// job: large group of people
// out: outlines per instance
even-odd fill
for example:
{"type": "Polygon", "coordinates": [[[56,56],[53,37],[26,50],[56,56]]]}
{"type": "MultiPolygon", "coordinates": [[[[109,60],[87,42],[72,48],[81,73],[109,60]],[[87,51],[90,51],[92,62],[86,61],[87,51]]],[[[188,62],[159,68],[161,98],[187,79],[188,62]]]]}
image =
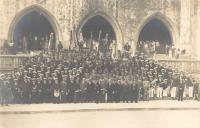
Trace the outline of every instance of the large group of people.
{"type": "MultiPolygon", "coordinates": [[[[76,33],[72,32],[71,36],[72,36],[69,50],[64,50],[61,42],[55,43],[53,32],[49,35],[49,39],[44,39],[40,42],[37,37],[31,38],[24,38],[20,46],[24,52],[31,50],[39,50],[40,54],[24,60],[23,64],[9,73],[0,74],[0,100],[2,105],[10,103],[24,104],[35,103],[77,103],[94,102],[98,103],[117,102],[137,102],[140,100],[145,100],[178,99],[179,101],[183,101],[183,99],[191,99],[200,100],[200,89],[199,84],[193,77],[186,73],[158,63],[156,60],[150,59],[148,55],[154,56],[157,50],[158,52],[161,44],[155,41],[139,42],[138,48],[139,52],[132,56],[130,54],[131,45],[127,42],[123,47],[123,51],[116,51],[116,42],[113,40],[109,40],[109,36],[107,33],[104,38],[101,38],[101,30],[99,33],[99,37],[96,41],[91,34],[91,40],[85,40],[81,32],[77,40],[76,33]]],[[[166,44],[164,53],[167,54],[175,54],[172,49],[175,47],[167,45],[166,44]]],[[[8,42],[4,41],[4,51],[8,46],[8,42]]]]}
{"type": "Polygon", "coordinates": [[[54,33],[47,34],[46,36],[42,36],[42,37],[37,35],[33,35],[31,32],[29,35],[25,35],[20,38],[17,40],[10,40],[12,41],[5,40],[3,41],[3,45],[0,49],[0,53],[3,54],[7,55],[8,54],[12,54],[14,55],[18,53],[29,53],[37,51],[46,50],[55,50],[57,45],[55,39],[54,33]]]}
{"type": "Polygon", "coordinates": [[[0,95],[2,105],[10,103],[24,104],[37,103],[83,103],[94,102],[98,103],[127,102],[137,102],[141,100],[149,101],[147,100],[176,99],[182,101],[185,99],[189,99],[200,100],[200,90],[199,83],[191,76],[184,72],[181,72],[176,69],[160,64],[152,59],[148,59],[143,53],[138,53],[134,56],[129,56],[125,58],[117,58],[113,59],[106,56],[102,56],[97,50],[83,51],[78,51],[74,50],[66,51],[60,50],[62,51],[46,52],[42,52],[38,55],[25,60],[21,66],[10,73],[5,73],[0,75],[0,95]]]}
{"type": "Polygon", "coordinates": [[[151,57],[154,57],[156,53],[157,54],[165,54],[170,59],[174,58],[178,60],[181,55],[185,55],[186,54],[186,50],[185,49],[181,49],[175,46],[175,45],[168,42],[164,42],[154,41],[148,40],[146,41],[139,41],[138,44],[138,50],[145,53],[146,54],[151,57]]]}

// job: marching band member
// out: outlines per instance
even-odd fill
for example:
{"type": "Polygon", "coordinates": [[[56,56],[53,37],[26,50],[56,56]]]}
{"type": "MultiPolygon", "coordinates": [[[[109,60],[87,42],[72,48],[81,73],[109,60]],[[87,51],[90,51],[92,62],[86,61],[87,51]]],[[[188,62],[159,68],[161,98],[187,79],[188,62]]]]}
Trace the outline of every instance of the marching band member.
{"type": "Polygon", "coordinates": [[[59,104],[60,102],[60,86],[58,80],[58,79],[56,76],[54,79],[55,83],[54,81],[54,91],[53,89],[54,93],[53,91],[54,95],[54,102],[55,104],[59,104]]]}
{"type": "Polygon", "coordinates": [[[157,79],[153,79],[153,76],[150,76],[150,82],[149,95],[150,100],[154,99],[155,89],[157,81],[157,79]]]}
{"type": "Polygon", "coordinates": [[[71,51],[70,53],[66,53],[66,60],[57,59],[50,54],[43,54],[32,57],[19,67],[15,69],[12,75],[8,74],[3,76],[7,78],[0,81],[13,81],[13,84],[10,84],[14,98],[14,103],[24,103],[24,97],[29,97],[30,103],[52,102],[56,103],[63,102],[92,102],[96,101],[97,103],[102,102],[118,102],[123,101],[127,102],[132,101],[138,102],[139,98],[144,97],[144,100],[153,99],[155,94],[158,99],[161,99],[167,97],[169,93],[173,99],[179,98],[179,100],[182,100],[182,92],[180,84],[184,86],[183,92],[191,98],[195,97],[197,100],[199,97],[198,93],[197,82],[190,82],[190,76],[181,74],[177,71],[159,64],[156,61],[150,60],[143,54],[138,54],[128,60],[121,58],[113,60],[110,58],[102,57],[96,52],[85,53],[71,51]],[[184,88],[188,86],[188,91],[184,88]]]}
{"type": "Polygon", "coordinates": [[[157,93],[157,97],[158,99],[162,99],[163,95],[163,87],[162,89],[163,85],[163,80],[162,75],[159,75],[158,80],[157,93]]]}

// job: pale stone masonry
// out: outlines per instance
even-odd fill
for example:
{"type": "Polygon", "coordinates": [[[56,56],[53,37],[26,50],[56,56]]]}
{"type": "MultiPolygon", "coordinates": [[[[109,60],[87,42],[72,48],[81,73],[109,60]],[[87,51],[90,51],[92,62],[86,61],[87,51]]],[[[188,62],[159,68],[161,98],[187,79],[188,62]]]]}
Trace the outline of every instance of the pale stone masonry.
{"type": "Polygon", "coordinates": [[[169,30],[174,44],[179,47],[184,48],[191,52],[194,57],[200,58],[200,52],[198,52],[198,48],[200,45],[199,40],[200,34],[199,36],[200,29],[199,25],[200,21],[199,0],[0,0],[0,36],[1,46],[3,40],[12,40],[12,34],[14,30],[16,23],[21,18],[31,10],[36,10],[46,14],[45,15],[51,23],[56,32],[58,38],[56,39],[63,42],[65,48],[69,48],[70,32],[74,25],[76,25],[78,29],[77,32],[81,29],[82,24],[85,23],[85,20],[89,20],[93,16],[99,15],[105,18],[112,26],[115,31],[118,49],[121,49],[122,45],[127,42],[131,42],[132,48],[133,53],[136,47],[136,43],[138,40],[140,32],[145,24],[151,19],[155,18],[159,19],[164,22],[164,23],[169,30]]]}

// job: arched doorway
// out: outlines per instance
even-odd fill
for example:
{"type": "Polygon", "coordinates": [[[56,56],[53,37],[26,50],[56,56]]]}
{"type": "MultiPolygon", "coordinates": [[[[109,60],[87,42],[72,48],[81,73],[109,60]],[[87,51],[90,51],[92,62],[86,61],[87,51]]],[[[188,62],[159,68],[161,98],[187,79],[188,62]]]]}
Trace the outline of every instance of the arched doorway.
{"type": "Polygon", "coordinates": [[[45,46],[44,45],[49,42],[50,34],[53,33],[53,38],[54,46],[52,47],[55,47],[55,39],[56,37],[55,32],[52,26],[49,21],[45,17],[43,14],[35,11],[32,11],[21,18],[21,19],[17,24],[14,30],[13,37],[13,42],[17,44],[17,49],[21,51],[23,48],[23,44],[25,40],[27,43],[27,50],[40,50],[44,49],[45,46]]]}
{"type": "Polygon", "coordinates": [[[108,15],[104,12],[100,10],[95,10],[84,17],[80,22],[80,23],[77,28],[77,34],[79,39],[80,34],[81,32],[86,40],[88,39],[90,40],[92,34],[92,38],[96,40],[97,39],[100,37],[102,39],[104,39],[107,32],[109,39],[109,41],[116,41],[116,49],[121,49],[124,42],[121,29],[119,26],[118,22],[114,19],[114,17],[108,15]],[[101,34],[99,34],[100,32],[101,30],[101,34]]]}
{"type": "Polygon", "coordinates": [[[114,30],[112,26],[106,19],[99,15],[95,16],[90,19],[85,23],[81,29],[82,34],[84,39],[88,42],[91,40],[93,40],[99,43],[103,42],[103,41],[106,37],[108,40],[108,45],[114,41],[112,40],[116,40],[116,36],[114,30]],[[107,34],[107,38],[106,36],[107,34]]]}
{"type": "Polygon", "coordinates": [[[60,28],[53,15],[52,15],[45,9],[39,5],[33,5],[26,8],[21,11],[16,15],[11,23],[8,34],[8,39],[10,42],[14,42],[15,50],[19,51],[23,51],[24,49],[24,42],[27,42],[27,50],[40,50],[44,48],[45,47],[45,43],[47,43],[50,41],[52,41],[53,46],[51,47],[55,47],[55,46],[58,41],[62,41],[62,36],[60,28]],[[50,39],[50,34],[54,37],[50,39]]]}
{"type": "Polygon", "coordinates": [[[142,29],[139,35],[138,43],[140,44],[140,47],[143,46],[143,51],[145,46],[145,49],[148,46],[152,44],[152,45],[156,45],[156,52],[160,54],[162,54],[166,53],[166,48],[168,48],[172,45],[173,41],[169,28],[159,19],[155,18],[147,22],[142,29]]]}
{"type": "Polygon", "coordinates": [[[82,28],[82,31],[83,35],[86,39],[90,39],[92,33],[94,39],[97,40],[99,36],[100,32],[101,31],[102,31],[100,36],[102,37],[100,38],[104,38],[106,35],[107,34],[109,35],[109,39],[112,40],[116,40],[116,36],[113,28],[107,20],[102,17],[98,15],[99,16],[96,16],[87,21],[82,28]]]}

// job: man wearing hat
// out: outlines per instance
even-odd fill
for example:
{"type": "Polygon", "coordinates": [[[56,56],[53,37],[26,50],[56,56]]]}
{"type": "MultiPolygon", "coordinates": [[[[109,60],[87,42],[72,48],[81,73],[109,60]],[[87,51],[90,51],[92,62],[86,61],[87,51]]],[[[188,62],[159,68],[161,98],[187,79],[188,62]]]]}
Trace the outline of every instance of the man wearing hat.
{"type": "Polygon", "coordinates": [[[7,95],[9,91],[8,88],[7,84],[5,80],[5,76],[3,73],[0,77],[0,98],[1,106],[5,106],[3,105],[7,106],[8,104],[8,95],[7,95]]]}
{"type": "Polygon", "coordinates": [[[74,98],[76,102],[80,102],[81,97],[81,93],[80,84],[81,83],[80,76],[77,74],[75,78],[74,84],[75,96],[74,98]]]}
{"type": "Polygon", "coordinates": [[[28,73],[27,74],[28,76],[32,76],[32,68],[30,66],[28,69],[28,73]]]}
{"type": "Polygon", "coordinates": [[[66,66],[64,69],[64,74],[68,74],[68,68],[66,66]]]}
{"type": "Polygon", "coordinates": [[[178,73],[174,72],[173,71],[172,78],[172,84],[170,92],[171,96],[172,99],[176,99],[177,95],[177,88],[180,81],[179,78],[178,73]]]}
{"type": "Polygon", "coordinates": [[[13,90],[14,99],[14,103],[18,103],[17,104],[21,103],[21,99],[22,93],[20,92],[22,92],[20,87],[18,83],[19,83],[18,79],[14,79],[13,90]]]}
{"type": "Polygon", "coordinates": [[[185,81],[183,77],[181,75],[180,77],[180,83],[178,85],[178,101],[183,101],[183,97],[185,86],[185,81]]]}
{"type": "Polygon", "coordinates": [[[54,95],[54,102],[55,104],[59,104],[60,102],[60,96],[61,98],[60,91],[60,87],[59,82],[57,77],[55,77],[54,80],[55,81],[54,84],[54,93],[53,91],[54,95]]]}
{"type": "Polygon", "coordinates": [[[95,90],[94,88],[95,92],[95,103],[97,103],[101,102],[101,87],[99,82],[98,80],[95,84],[95,90]]]}
{"type": "Polygon", "coordinates": [[[45,76],[42,80],[42,85],[43,95],[42,93],[43,97],[43,102],[47,103],[48,99],[50,95],[49,96],[50,87],[48,85],[47,79],[45,76]]]}
{"type": "Polygon", "coordinates": [[[39,103],[43,103],[44,97],[43,87],[42,82],[42,78],[37,78],[37,83],[36,81],[38,93],[37,96],[37,100],[39,103]]]}
{"type": "Polygon", "coordinates": [[[38,90],[36,78],[32,78],[31,85],[31,103],[37,103],[38,101],[38,90]]]}
{"type": "Polygon", "coordinates": [[[150,82],[147,77],[144,77],[143,82],[144,91],[144,95],[143,100],[148,101],[149,99],[149,94],[150,82]]]}
{"type": "Polygon", "coordinates": [[[67,77],[65,76],[63,76],[63,79],[60,86],[61,92],[61,102],[66,103],[68,100],[67,101],[68,97],[68,90],[67,77]]]}
{"type": "Polygon", "coordinates": [[[28,75],[28,71],[26,69],[24,72],[24,77],[27,77],[28,75]]]}
{"type": "Polygon", "coordinates": [[[87,102],[93,102],[94,98],[94,94],[93,96],[95,86],[93,81],[91,80],[89,80],[86,90],[87,100],[87,102]]]}
{"type": "Polygon", "coordinates": [[[47,89],[48,97],[47,102],[52,102],[53,98],[53,92],[54,88],[53,84],[54,86],[53,82],[53,78],[52,77],[48,77],[47,85],[48,83],[47,87],[48,85],[47,89]]]}
{"type": "Polygon", "coordinates": [[[156,77],[154,80],[152,75],[149,76],[149,77],[150,84],[149,91],[149,98],[150,100],[154,99],[155,89],[157,81],[156,77]]]}
{"type": "Polygon", "coordinates": [[[194,90],[194,87],[192,81],[193,81],[192,76],[191,76],[187,78],[188,80],[188,84],[189,88],[188,86],[189,94],[189,99],[193,99],[194,93],[193,94],[194,90]]]}
{"type": "Polygon", "coordinates": [[[122,80],[121,87],[121,96],[120,100],[122,100],[124,102],[128,103],[129,101],[129,87],[130,87],[128,82],[129,81],[125,80],[123,82],[122,80]]]}
{"type": "Polygon", "coordinates": [[[139,103],[138,102],[140,98],[140,89],[142,85],[143,87],[142,82],[142,80],[140,79],[136,79],[136,82],[134,88],[134,94],[135,96],[134,97],[135,103],[139,103]]]}
{"type": "Polygon", "coordinates": [[[112,91],[111,87],[112,87],[113,82],[109,77],[107,84],[105,86],[106,91],[105,100],[108,104],[109,103],[112,101],[112,91]]]}
{"type": "Polygon", "coordinates": [[[164,79],[164,82],[162,83],[163,93],[163,99],[167,99],[169,88],[167,79],[164,79]]]}
{"type": "Polygon", "coordinates": [[[161,73],[158,77],[158,81],[156,82],[158,82],[157,91],[157,97],[158,99],[162,99],[163,93],[163,85],[164,81],[162,76],[161,73]]]}
{"type": "Polygon", "coordinates": [[[128,89],[129,95],[128,94],[129,101],[131,101],[131,104],[134,100],[134,92],[135,80],[130,80],[128,83],[129,88],[128,86],[129,91],[128,89]]]}
{"type": "Polygon", "coordinates": [[[22,90],[22,96],[23,100],[22,103],[27,104],[29,103],[30,99],[29,100],[30,89],[28,80],[27,76],[25,77],[24,78],[24,79],[21,84],[22,90]]]}

